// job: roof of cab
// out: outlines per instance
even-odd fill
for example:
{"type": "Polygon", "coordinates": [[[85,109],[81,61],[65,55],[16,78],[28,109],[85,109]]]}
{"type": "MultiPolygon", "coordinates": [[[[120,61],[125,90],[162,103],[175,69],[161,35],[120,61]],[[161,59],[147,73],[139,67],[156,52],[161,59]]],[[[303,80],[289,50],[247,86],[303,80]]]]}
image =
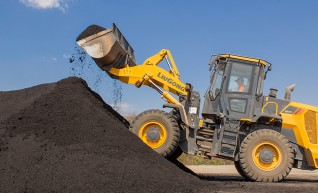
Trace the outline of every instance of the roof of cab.
{"type": "Polygon", "coordinates": [[[218,57],[231,58],[239,60],[243,60],[245,61],[259,63],[265,66],[266,66],[266,64],[270,63],[266,61],[261,59],[253,58],[249,57],[241,56],[230,54],[220,54],[215,57],[218,57]]]}

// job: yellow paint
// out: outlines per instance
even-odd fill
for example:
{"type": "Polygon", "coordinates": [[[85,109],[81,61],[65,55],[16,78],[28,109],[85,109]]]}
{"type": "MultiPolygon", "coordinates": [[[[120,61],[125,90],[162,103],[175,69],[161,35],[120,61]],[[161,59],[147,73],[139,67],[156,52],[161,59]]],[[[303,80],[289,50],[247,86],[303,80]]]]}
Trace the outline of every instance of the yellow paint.
{"type": "Polygon", "coordinates": [[[127,65],[123,68],[119,69],[115,68],[111,68],[108,72],[122,82],[128,84],[134,84],[138,88],[144,85],[154,88],[153,85],[154,84],[164,89],[162,96],[168,103],[179,105],[183,110],[186,123],[188,125],[188,120],[185,112],[184,107],[181,103],[170,94],[170,92],[178,96],[183,95],[188,95],[188,92],[186,90],[186,85],[180,79],[180,75],[177,67],[171,54],[169,50],[162,49],[161,51],[145,60],[143,64],[131,67],[127,65]],[[168,71],[158,66],[167,56],[172,68],[168,71]]]}
{"type": "Polygon", "coordinates": [[[241,118],[240,121],[243,122],[251,122],[253,121],[249,118],[241,118]]]}
{"type": "Polygon", "coordinates": [[[167,133],[166,129],[160,122],[156,121],[151,121],[144,123],[140,128],[138,133],[138,137],[146,144],[150,147],[154,149],[161,147],[163,145],[167,138],[167,133]],[[160,132],[160,136],[158,140],[156,141],[152,141],[148,140],[147,136],[147,132],[150,128],[154,128],[158,130],[160,132]]]}
{"type": "Polygon", "coordinates": [[[174,104],[183,105],[181,103],[172,96],[166,91],[164,93],[163,91],[162,97],[166,99],[166,101],[172,104],[174,104]]]}
{"type": "Polygon", "coordinates": [[[186,114],[186,112],[183,105],[177,100],[166,91],[162,93],[162,98],[163,98],[169,103],[179,105],[183,110],[184,117],[185,119],[185,123],[188,124],[188,118],[186,114]]]}
{"type": "Polygon", "coordinates": [[[305,121],[305,128],[311,144],[317,144],[317,112],[312,111],[308,110],[304,115],[305,121]]]}
{"type": "MultiPolygon", "coordinates": [[[[311,155],[313,155],[306,158],[312,157],[313,160],[308,160],[308,162],[313,162],[315,168],[318,168],[318,144],[311,143],[310,140],[310,136],[308,136],[305,125],[305,114],[309,111],[311,111],[316,112],[316,116],[318,116],[318,108],[313,106],[308,105],[295,102],[291,102],[287,107],[280,112],[281,116],[282,116],[283,122],[282,127],[284,128],[293,130],[294,133],[298,144],[306,149],[310,149],[311,155]],[[291,106],[304,109],[300,114],[290,114],[284,113],[285,109],[286,109],[290,106],[291,106]]],[[[316,122],[316,130],[318,129],[318,125],[316,122]]],[[[318,136],[315,137],[318,139],[318,136]]],[[[316,134],[317,136],[317,131],[316,134]]]]}
{"type": "Polygon", "coordinates": [[[219,56],[227,58],[231,58],[235,59],[240,60],[251,62],[259,63],[265,66],[266,66],[267,62],[263,60],[255,58],[253,58],[242,56],[235,55],[229,54],[223,54],[219,55],[219,56]]]}
{"type": "Polygon", "coordinates": [[[122,82],[128,84],[134,84],[139,87],[142,85],[151,86],[151,84],[147,81],[145,77],[149,78],[150,80],[158,86],[178,96],[181,95],[187,95],[186,86],[180,79],[180,75],[176,65],[169,50],[161,50],[160,52],[149,58],[145,60],[143,64],[131,67],[127,65],[126,67],[119,69],[115,68],[111,68],[108,72],[117,78],[122,82]],[[158,66],[161,61],[166,57],[164,56],[168,56],[172,66],[172,70],[168,71],[158,66]]]}
{"type": "Polygon", "coordinates": [[[264,171],[271,171],[275,169],[281,164],[282,160],[282,156],[281,151],[277,145],[269,141],[266,141],[259,144],[253,148],[252,157],[253,155],[253,161],[256,166],[260,169],[264,171]],[[264,149],[270,150],[273,154],[274,156],[272,162],[268,163],[264,163],[260,158],[260,154],[262,150],[266,150],[264,149]]]}
{"type": "Polygon", "coordinates": [[[203,119],[200,119],[199,123],[199,127],[202,127],[203,125],[203,119]]]}

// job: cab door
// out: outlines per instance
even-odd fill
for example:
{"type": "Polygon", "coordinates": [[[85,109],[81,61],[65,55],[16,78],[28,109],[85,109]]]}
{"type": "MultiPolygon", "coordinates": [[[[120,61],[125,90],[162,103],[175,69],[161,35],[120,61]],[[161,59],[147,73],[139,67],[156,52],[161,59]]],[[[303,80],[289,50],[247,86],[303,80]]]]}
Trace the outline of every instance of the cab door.
{"type": "Polygon", "coordinates": [[[257,63],[248,62],[237,60],[230,59],[228,62],[227,78],[226,78],[224,86],[224,99],[223,97],[224,110],[227,114],[228,117],[233,119],[238,120],[242,118],[251,118],[254,110],[250,108],[254,106],[255,94],[257,81],[255,81],[255,78],[259,72],[259,68],[257,63]]]}

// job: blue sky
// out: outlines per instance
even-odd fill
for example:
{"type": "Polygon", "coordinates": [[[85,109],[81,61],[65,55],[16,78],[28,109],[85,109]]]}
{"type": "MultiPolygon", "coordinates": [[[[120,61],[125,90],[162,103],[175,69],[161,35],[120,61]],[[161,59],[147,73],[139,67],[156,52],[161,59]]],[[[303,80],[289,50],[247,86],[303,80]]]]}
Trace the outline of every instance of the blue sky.
{"type": "MultiPolygon", "coordinates": [[[[202,98],[209,85],[209,73],[207,64],[212,54],[229,53],[262,58],[269,61],[273,64],[273,70],[268,76],[265,87],[264,93],[268,94],[270,88],[278,88],[278,97],[283,97],[285,87],[297,82],[297,86],[292,96],[292,100],[318,106],[318,88],[317,84],[318,60],[318,1],[310,0],[305,1],[283,0],[240,0],[204,0],[198,1],[174,0],[140,0],[136,1],[122,0],[93,0],[89,1],[79,0],[0,0],[0,90],[15,90],[43,83],[58,81],[71,75],[68,57],[74,52],[75,40],[79,33],[91,24],[97,24],[109,28],[114,21],[134,48],[138,64],[163,48],[171,50],[180,72],[182,81],[192,83],[195,89],[199,91],[202,98]]],[[[147,87],[138,89],[131,85],[122,85],[122,111],[127,112],[139,112],[152,108],[161,108],[163,102],[157,92],[147,87]]],[[[105,74],[104,82],[98,90],[107,103],[111,103],[112,80],[108,79],[105,74]]]]}

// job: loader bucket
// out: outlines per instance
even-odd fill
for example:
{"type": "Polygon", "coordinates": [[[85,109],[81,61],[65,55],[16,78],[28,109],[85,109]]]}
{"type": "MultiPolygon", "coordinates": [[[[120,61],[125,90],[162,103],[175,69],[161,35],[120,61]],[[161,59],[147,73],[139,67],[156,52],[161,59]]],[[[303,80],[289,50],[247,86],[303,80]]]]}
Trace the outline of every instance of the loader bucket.
{"type": "Polygon", "coordinates": [[[112,68],[123,68],[127,65],[131,66],[135,66],[136,64],[133,48],[129,44],[128,42],[118,29],[114,23],[112,28],[106,29],[96,25],[89,26],[88,28],[81,33],[77,39],[77,44],[85,50],[88,55],[92,57],[95,62],[102,70],[107,71],[112,68]]]}

